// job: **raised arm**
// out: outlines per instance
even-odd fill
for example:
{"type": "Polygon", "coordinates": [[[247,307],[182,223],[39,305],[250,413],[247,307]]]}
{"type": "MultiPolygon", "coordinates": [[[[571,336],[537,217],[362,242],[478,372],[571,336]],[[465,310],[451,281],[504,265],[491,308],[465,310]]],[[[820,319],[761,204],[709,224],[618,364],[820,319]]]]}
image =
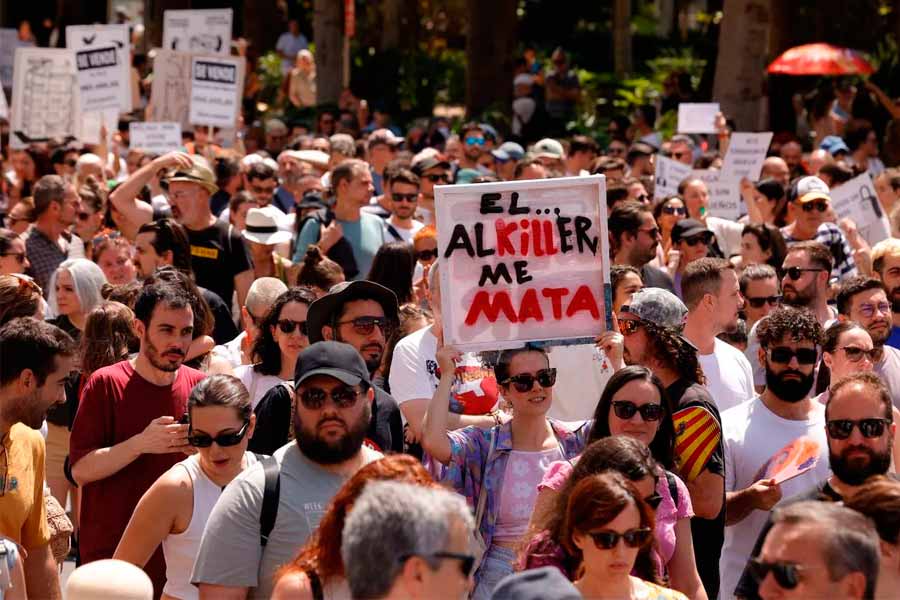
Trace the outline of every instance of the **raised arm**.
{"type": "Polygon", "coordinates": [[[422,436],[422,446],[430,455],[443,464],[448,464],[451,458],[451,447],[447,432],[449,415],[450,393],[455,374],[455,363],[460,354],[453,346],[447,345],[438,350],[437,355],[438,366],[441,370],[441,377],[437,388],[428,407],[424,420],[422,436]]]}
{"type": "Polygon", "coordinates": [[[160,170],[174,167],[191,168],[193,163],[189,155],[181,152],[171,152],[155,159],[138,170],[110,194],[109,199],[113,206],[129,221],[139,226],[152,220],[153,210],[150,205],[136,200],[140,191],[153,177],[160,170]]]}

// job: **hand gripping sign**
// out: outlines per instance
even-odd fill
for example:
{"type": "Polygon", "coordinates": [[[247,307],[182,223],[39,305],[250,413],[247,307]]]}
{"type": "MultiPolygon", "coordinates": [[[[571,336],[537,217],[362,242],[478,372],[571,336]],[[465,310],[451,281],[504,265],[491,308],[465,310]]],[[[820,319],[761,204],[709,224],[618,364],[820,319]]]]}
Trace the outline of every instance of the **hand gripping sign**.
{"type": "Polygon", "coordinates": [[[466,351],[507,348],[538,341],[552,344],[591,343],[593,338],[610,327],[609,254],[604,176],[594,176],[539,180],[435,187],[442,317],[444,341],[466,351]]]}

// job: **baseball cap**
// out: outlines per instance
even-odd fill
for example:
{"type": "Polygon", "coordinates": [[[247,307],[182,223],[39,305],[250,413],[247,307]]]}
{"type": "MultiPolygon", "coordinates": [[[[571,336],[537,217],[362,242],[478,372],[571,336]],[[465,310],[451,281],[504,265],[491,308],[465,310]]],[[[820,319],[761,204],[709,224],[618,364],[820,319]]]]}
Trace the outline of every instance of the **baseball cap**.
{"type": "Polygon", "coordinates": [[[309,306],[307,317],[308,337],[311,342],[318,342],[323,340],[322,333],[322,327],[328,324],[335,313],[346,303],[353,300],[374,300],[380,304],[387,319],[395,323],[398,321],[398,301],[395,293],[389,289],[377,283],[365,280],[338,283],[332,286],[328,293],[315,301],[309,306]]]}
{"type": "Polygon", "coordinates": [[[833,156],[841,152],[850,154],[849,148],[841,137],[834,135],[828,135],[823,138],[819,146],[822,149],[826,151],[833,156]]]}
{"type": "Polygon", "coordinates": [[[627,155],[630,158],[637,156],[649,156],[654,155],[655,151],[654,147],[649,144],[645,142],[634,142],[629,149],[627,155]]]}
{"type": "Polygon", "coordinates": [[[319,209],[324,208],[327,206],[321,194],[315,191],[311,191],[304,194],[298,206],[299,209],[305,209],[312,208],[319,209]]]}
{"type": "Polygon", "coordinates": [[[631,300],[627,305],[623,305],[620,312],[633,314],[642,321],[653,323],[662,327],[676,330],[680,333],[683,328],[688,309],[682,301],[672,293],[664,289],[649,287],[634,292],[631,300]]]}
{"type": "Polygon", "coordinates": [[[496,149],[491,151],[492,156],[496,159],[505,162],[511,160],[520,160],[524,157],[525,152],[521,145],[514,142],[505,142],[496,149]]]}
{"type": "Polygon", "coordinates": [[[413,172],[420,176],[427,170],[437,167],[441,167],[445,169],[450,169],[451,165],[449,161],[444,160],[437,155],[432,156],[427,156],[413,162],[411,167],[413,172]]]}
{"type": "Polygon", "coordinates": [[[281,155],[295,159],[299,161],[308,163],[314,167],[323,168],[327,168],[331,157],[326,153],[319,150],[286,150],[281,153],[281,155]]]}
{"type": "Polygon", "coordinates": [[[556,567],[548,566],[511,574],[502,579],[493,590],[491,600],[581,600],[582,596],[575,586],[556,567]]]}
{"type": "Polygon", "coordinates": [[[286,242],[292,238],[292,234],[288,231],[278,230],[278,220],[283,214],[278,208],[270,205],[262,207],[249,209],[246,218],[246,224],[241,236],[250,241],[265,245],[274,245],[286,242]]]}
{"type": "Polygon", "coordinates": [[[802,204],[819,199],[830,200],[830,192],[829,188],[825,182],[816,176],[808,176],[800,179],[796,184],[796,193],[794,196],[798,202],[802,204]]]}
{"type": "Polygon", "coordinates": [[[531,150],[532,155],[536,157],[541,157],[553,159],[564,159],[564,150],[562,144],[557,140],[550,138],[544,138],[535,143],[531,150]]]}
{"type": "Polygon", "coordinates": [[[354,386],[364,382],[368,388],[372,386],[365,363],[359,352],[352,346],[345,343],[333,341],[320,341],[310,345],[300,353],[296,365],[294,377],[294,385],[298,386],[304,381],[314,376],[321,375],[332,377],[348,385],[354,386]]]}
{"type": "Polygon", "coordinates": [[[677,242],[683,239],[690,238],[700,234],[705,234],[709,239],[713,235],[711,231],[698,220],[687,218],[679,221],[672,227],[671,237],[673,242],[677,242]]]}
{"type": "Polygon", "coordinates": [[[456,184],[469,184],[475,179],[484,175],[480,170],[474,169],[465,168],[458,171],[456,177],[456,184]]]}
{"type": "Polygon", "coordinates": [[[368,138],[367,147],[370,149],[379,144],[385,144],[392,147],[400,145],[404,143],[404,138],[397,136],[389,129],[384,128],[373,131],[368,138]]]}
{"type": "Polygon", "coordinates": [[[168,172],[163,179],[167,187],[170,182],[177,181],[184,181],[198,184],[212,194],[218,191],[214,174],[202,157],[195,155],[191,155],[192,165],[189,169],[176,168],[168,172]]]}
{"type": "Polygon", "coordinates": [[[282,120],[275,118],[265,121],[265,134],[279,134],[284,135],[288,133],[288,129],[286,125],[282,120]]]}

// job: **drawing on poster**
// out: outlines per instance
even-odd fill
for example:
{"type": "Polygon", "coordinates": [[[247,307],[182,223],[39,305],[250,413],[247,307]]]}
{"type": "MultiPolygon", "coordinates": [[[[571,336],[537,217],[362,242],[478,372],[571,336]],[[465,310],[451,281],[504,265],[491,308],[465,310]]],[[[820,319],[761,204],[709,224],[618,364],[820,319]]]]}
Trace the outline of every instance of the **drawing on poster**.
{"type": "Polygon", "coordinates": [[[187,128],[190,98],[190,71],[191,55],[187,53],[164,50],[158,50],[154,62],[154,78],[151,97],[153,106],[152,121],[175,122],[180,123],[183,129],[187,128]]]}
{"type": "Polygon", "coordinates": [[[16,147],[23,147],[32,141],[43,141],[53,138],[69,139],[75,136],[80,112],[77,77],[74,54],[63,49],[19,48],[16,52],[16,59],[11,143],[16,147]]]}
{"type": "Polygon", "coordinates": [[[210,54],[228,54],[230,50],[233,14],[232,9],[203,9],[199,10],[164,10],[164,20],[163,49],[210,54]]]}

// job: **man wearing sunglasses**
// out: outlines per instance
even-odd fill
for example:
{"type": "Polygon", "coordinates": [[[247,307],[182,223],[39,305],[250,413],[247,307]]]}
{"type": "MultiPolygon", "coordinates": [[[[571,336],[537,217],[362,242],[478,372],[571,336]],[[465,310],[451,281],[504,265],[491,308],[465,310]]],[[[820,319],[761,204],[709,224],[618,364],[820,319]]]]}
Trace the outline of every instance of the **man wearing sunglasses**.
{"type": "MultiPolygon", "coordinates": [[[[793,497],[781,502],[781,509],[802,501],[840,502],[844,498],[852,496],[867,480],[876,475],[884,475],[890,471],[896,425],[893,421],[892,403],[887,390],[877,376],[871,373],[855,373],[845,377],[833,386],[825,411],[825,432],[827,440],[831,473],[793,497]]],[[[736,597],[752,600],[760,598],[759,579],[753,576],[754,569],[748,562],[734,592],[736,597]]],[[[764,546],[773,530],[771,518],[763,528],[748,558],[771,560],[775,557],[765,555],[764,546]]],[[[786,591],[798,598],[844,598],[842,594],[815,594],[796,584],[795,591],[786,591]]],[[[807,544],[806,552],[821,546],[821,542],[807,544]]],[[[815,585],[802,575],[797,581],[805,580],[803,585],[815,585]]],[[[783,577],[781,588],[787,588],[790,583],[783,577]]],[[[837,554],[847,555],[850,550],[843,548],[837,554]]]]}
{"type": "Polygon", "coordinates": [[[336,342],[320,342],[311,345],[300,354],[295,375],[294,409],[292,419],[296,438],[276,451],[273,456],[280,470],[277,514],[265,547],[260,544],[260,521],[266,484],[263,464],[258,463],[229,484],[210,513],[190,581],[199,587],[200,598],[271,598],[275,570],[293,558],[297,548],[305,543],[324,513],[330,500],[347,479],[360,468],[383,455],[364,445],[371,415],[370,406],[374,396],[366,366],[356,350],[349,345],[336,342]]]}
{"type": "Polygon", "coordinates": [[[836,297],[838,310],[840,314],[839,319],[854,321],[863,326],[872,338],[873,348],[880,351],[880,358],[873,365],[875,374],[879,376],[890,392],[894,405],[900,407],[900,350],[886,344],[892,330],[892,319],[891,304],[888,299],[887,290],[880,280],[869,277],[857,277],[846,281],[840,287],[836,297]]]}
{"type": "Polygon", "coordinates": [[[646,287],[654,287],[666,289],[674,294],[673,282],[666,273],[648,263],[655,258],[661,237],[659,228],[649,207],[641,203],[625,201],[615,206],[610,214],[608,225],[611,246],[612,263],[632,266],[640,270],[642,281],[646,287]]]}
{"type": "Polygon", "coordinates": [[[772,266],[765,264],[758,264],[745,267],[739,281],[741,294],[745,301],[743,309],[747,326],[750,330],[761,319],[767,315],[781,303],[780,285],[776,272],[772,266]]]}
{"type": "Polygon", "coordinates": [[[457,170],[466,169],[471,169],[480,170],[479,160],[486,149],[486,136],[482,126],[475,122],[469,122],[464,124],[460,131],[460,138],[462,142],[462,153],[457,166],[457,170]]]}
{"type": "Polygon", "coordinates": [[[400,168],[395,170],[389,169],[385,176],[390,198],[389,200],[391,211],[385,222],[385,226],[389,234],[394,240],[412,243],[413,235],[425,225],[413,218],[418,206],[419,196],[420,178],[407,168],[400,168]]]}
{"type": "Polygon", "coordinates": [[[436,153],[416,158],[412,164],[412,170],[420,179],[420,193],[418,211],[418,215],[421,221],[426,224],[434,224],[435,205],[434,188],[437,185],[447,185],[452,182],[451,169],[451,163],[441,158],[436,153]]]}
{"type": "Polygon", "coordinates": [[[765,368],[767,388],[761,395],[722,412],[726,465],[726,535],[720,565],[723,594],[726,598],[736,586],[752,549],[753,542],[765,524],[768,513],[781,499],[801,492],[828,476],[828,448],[825,432],[825,407],[811,397],[822,332],[820,325],[809,311],[788,307],[779,307],[761,322],[758,333],[760,341],[759,359],[765,368]],[[806,438],[816,445],[818,460],[815,467],[796,477],[778,484],[769,463],[798,438],[806,438]]]}

